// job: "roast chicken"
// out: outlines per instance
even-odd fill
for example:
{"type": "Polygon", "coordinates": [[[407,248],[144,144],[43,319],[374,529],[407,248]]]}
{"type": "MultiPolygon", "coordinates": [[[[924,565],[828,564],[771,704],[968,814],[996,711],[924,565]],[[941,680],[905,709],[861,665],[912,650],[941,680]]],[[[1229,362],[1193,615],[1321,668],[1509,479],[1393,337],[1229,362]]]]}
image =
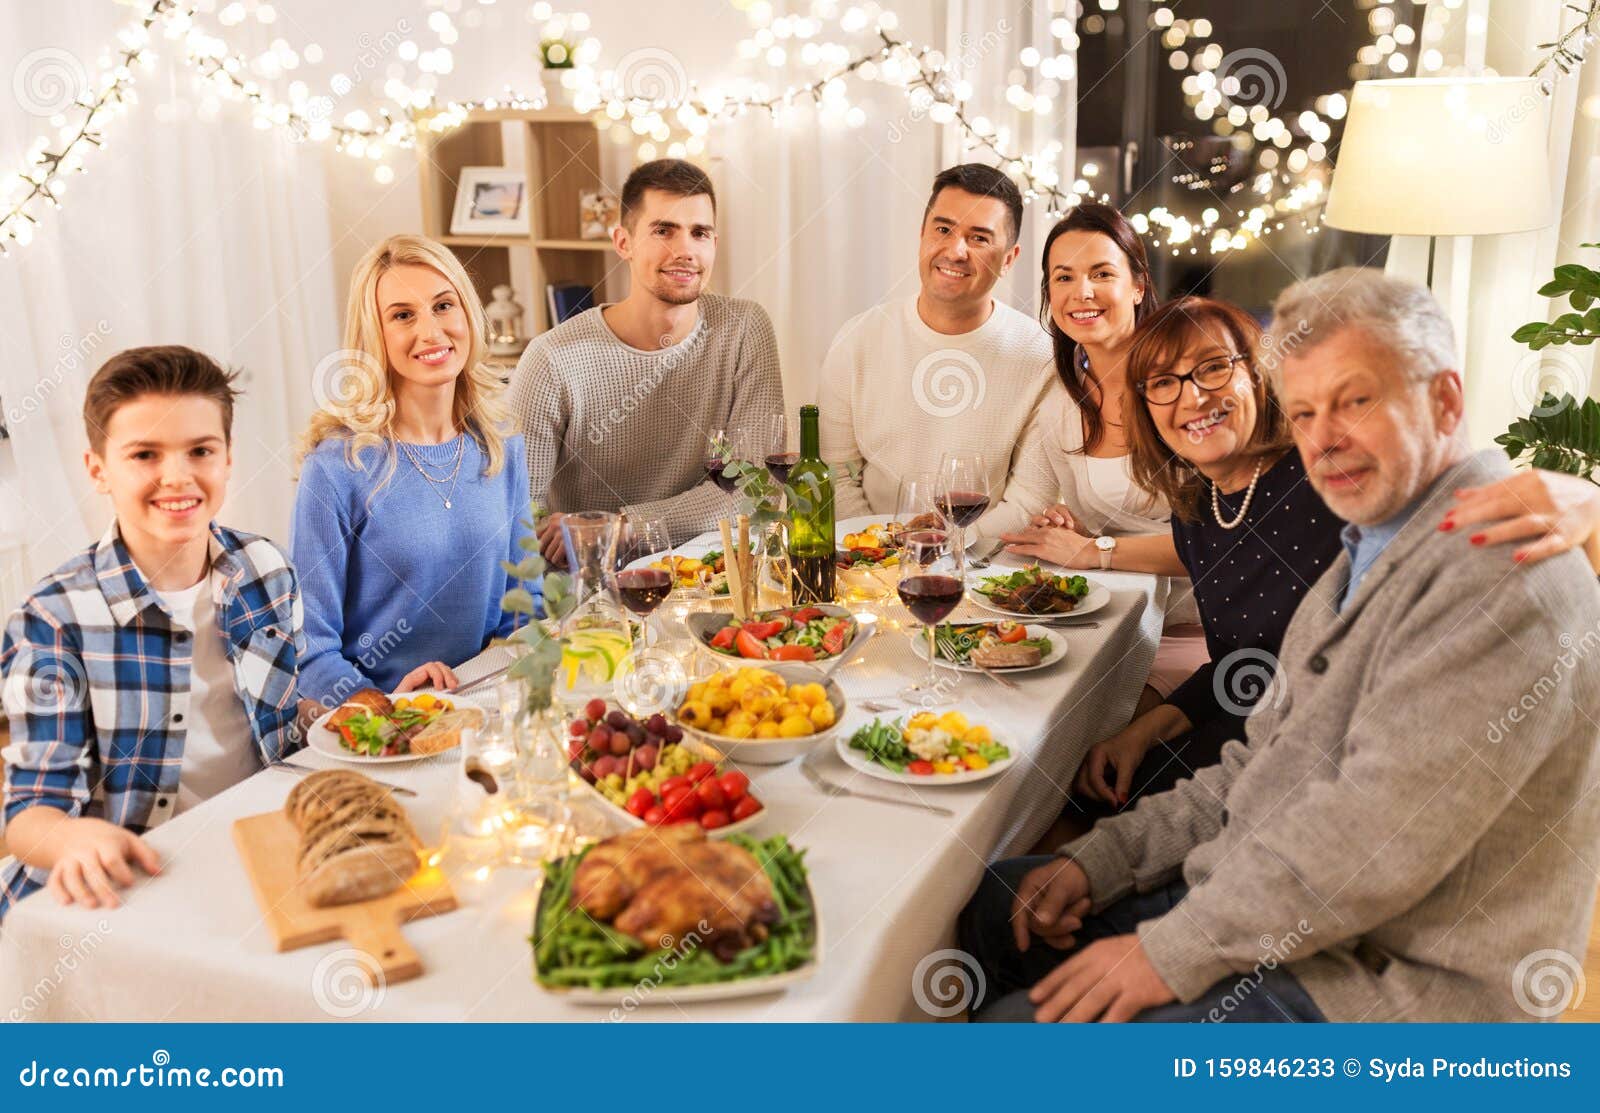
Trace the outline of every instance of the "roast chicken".
{"type": "Polygon", "coordinates": [[[593,848],[578,866],[572,883],[572,903],[648,946],[674,947],[691,935],[721,957],[727,957],[761,939],[778,914],[769,879],[756,857],[740,846],[706,839],[704,831],[693,823],[659,828],[644,828],[606,840],[593,848]]]}

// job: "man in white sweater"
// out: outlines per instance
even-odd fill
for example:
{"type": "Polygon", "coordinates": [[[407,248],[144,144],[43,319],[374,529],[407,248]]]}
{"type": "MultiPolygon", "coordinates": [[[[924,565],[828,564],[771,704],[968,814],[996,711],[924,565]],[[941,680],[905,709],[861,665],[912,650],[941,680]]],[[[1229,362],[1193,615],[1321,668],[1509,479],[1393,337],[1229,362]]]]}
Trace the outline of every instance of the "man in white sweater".
{"type": "Polygon", "coordinates": [[[974,529],[986,537],[1027,526],[1029,515],[1004,497],[1017,446],[1033,412],[1053,382],[1050,339],[1037,321],[991,297],[995,283],[1016,263],[1023,202],[1015,184],[1002,172],[979,163],[952,167],[937,175],[923,219],[919,251],[920,291],[916,297],[884,303],[852,319],[841,329],[823,363],[820,382],[821,453],[835,468],[835,516],[893,515],[901,478],[939,469],[943,455],[981,453],[988,471],[990,507],[974,529]],[[841,465],[849,465],[855,479],[845,478],[841,465]]]}

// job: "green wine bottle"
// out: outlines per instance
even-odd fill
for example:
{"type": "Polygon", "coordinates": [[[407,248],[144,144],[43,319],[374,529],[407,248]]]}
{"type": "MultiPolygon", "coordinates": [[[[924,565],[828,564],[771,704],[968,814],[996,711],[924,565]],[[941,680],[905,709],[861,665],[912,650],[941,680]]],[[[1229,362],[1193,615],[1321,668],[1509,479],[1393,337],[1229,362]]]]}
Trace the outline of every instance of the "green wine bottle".
{"type": "Polygon", "coordinates": [[[830,468],[819,456],[818,406],[806,405],[801,408],[801,442],[800,455],[788,479],[790,511],[788,552],[791,572],[791,593],[793,605],[833,603],[835,596],[835,531],[833,486],[830,468]]]}

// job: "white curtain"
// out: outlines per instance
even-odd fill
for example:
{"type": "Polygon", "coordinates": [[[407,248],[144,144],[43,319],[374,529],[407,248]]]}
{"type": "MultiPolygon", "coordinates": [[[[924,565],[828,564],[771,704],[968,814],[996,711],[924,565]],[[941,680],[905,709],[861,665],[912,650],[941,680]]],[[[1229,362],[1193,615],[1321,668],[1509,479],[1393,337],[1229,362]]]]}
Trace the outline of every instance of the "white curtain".
{"type": "MultiPolygon", "coordinates": [[[[241,107],[226,102],[214,121],[200,118],[207,107],[191,71],[161,42],[154,70],[139,73],[136,104],[106,127],[106,150],[88,155],[85,173],[70,180],[61,211],[46,211],[34,242],[0,261],[0,389],[12,438],[0,447],[0,531],[22,543],[5,575],[0,607],[11,608],[27,584],[97,537],[109,519],[110,505],[88,485],[81,460],[86,443],[81,417],[83,388],[106,357],[129,346],[174,343],[192,346],[243,372],[244,396],[235,411],[233,478],[222,521],[285,542],[292,498],[290,445],[310,412],[309,376],[319,357],[337,347],[337,306],[320,156],[277,133],[255,130],[241,107]]],[[[88,73],[135,9],[94,0],[0,7],[0,72],[12,76],[50,51],[59,71],[73,81],[76,66],[88,73]]],[[[10,173],[36,135],[54,136],[58,128],[12,98],[0,118],[0,171],[10,173]]]]}

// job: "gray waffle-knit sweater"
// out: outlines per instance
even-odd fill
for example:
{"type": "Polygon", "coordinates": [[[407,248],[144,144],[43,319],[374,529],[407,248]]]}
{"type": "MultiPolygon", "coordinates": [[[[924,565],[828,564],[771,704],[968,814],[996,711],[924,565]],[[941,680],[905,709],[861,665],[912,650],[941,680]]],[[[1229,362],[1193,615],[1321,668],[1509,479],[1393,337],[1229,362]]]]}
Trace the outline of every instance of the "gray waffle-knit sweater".
{"type": "Polygon", "coordinates": [[[1180,1000],[1190,1001],[1224,978],[1253,986],[1254,971],[1284,962],[1331,1021],[1497,1021],[1549,1016],[1550,978],[1578,978],[1594,904],[1600,827],[1600,589],[1581,554],[1573,552],[1523,568],[1512,563],[1507,546],[1478,549],[1437,528],[1458,486],[1480,486],[1510,473],[1503,453],[1471,456],[1432,485],[1420,509],[1378,558],[1342,611],[1337,608],[1351,569],[1343,553],[1300,602],[1281,645],[1276,686],[1247,721],[1247,743],[1227,742],[1220,762],[1061,848],[1085,868],[1096,907],[1182,877],[1191,888],[1175,909],[1138,927],[1149,961],[1180,1000]]]}
{"type": "Polygon", "coordinates": [[[522,356],[511,381],[511,403],[525,439],[532,497],[555,512],[601,510],[664,518],[675,544],[708,530],[733,511],[734,500],[705,478],[707,439],[713,429],[762,428],[769,415],[784,412],[779,360],[773,329],[766,312],[753,301],[703,294],[699,300],[700,321],[682,342],[655,352],[629,347],[610,330],[599,306],[584,312],[534,339],[522,356]]]}

